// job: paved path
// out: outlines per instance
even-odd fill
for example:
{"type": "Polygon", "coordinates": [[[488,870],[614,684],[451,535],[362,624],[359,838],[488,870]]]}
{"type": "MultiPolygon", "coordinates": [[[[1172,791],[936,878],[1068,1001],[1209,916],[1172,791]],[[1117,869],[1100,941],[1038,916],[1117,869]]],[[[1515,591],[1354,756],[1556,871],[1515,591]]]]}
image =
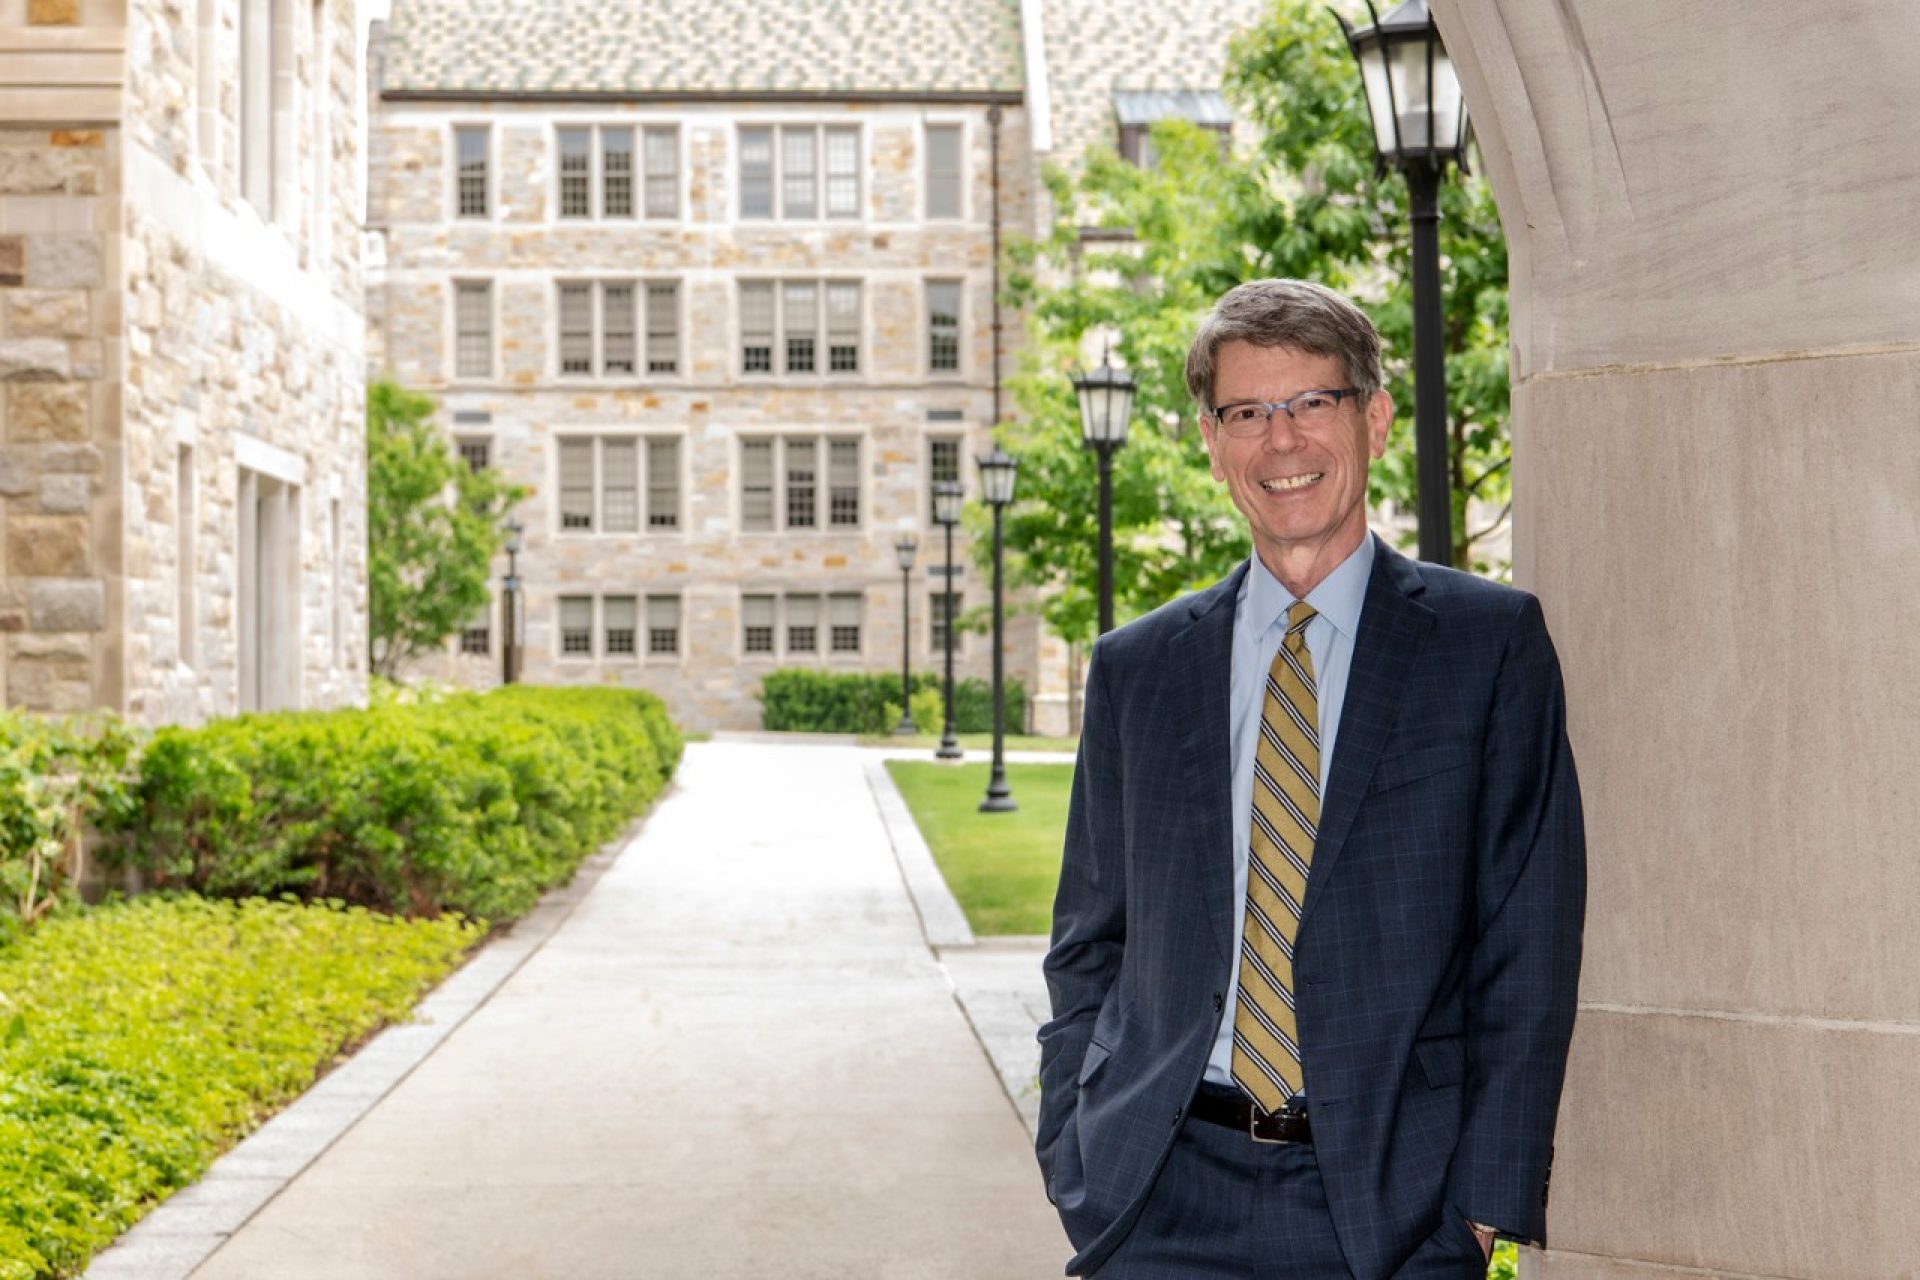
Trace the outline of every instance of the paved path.
{"type": "Polygon", "coordinates": [[[690,746],[678,783],[637,837],[540,946],[421,1062],[198,1268],[194,1280],[713,1280],[763,1278],[1030,1280],[1057,1275],[1070,1249],[1043,1196],[1025,1130],[922,934],[857,748],[724,742],[690,746]]]}

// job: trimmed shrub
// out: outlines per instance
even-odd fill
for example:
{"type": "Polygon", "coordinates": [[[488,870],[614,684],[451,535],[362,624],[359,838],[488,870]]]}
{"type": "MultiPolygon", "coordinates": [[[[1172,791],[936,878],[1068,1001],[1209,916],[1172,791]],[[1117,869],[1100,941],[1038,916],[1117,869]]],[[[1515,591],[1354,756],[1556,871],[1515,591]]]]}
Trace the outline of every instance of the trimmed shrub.
{"type": "Polygon", "coordinates": [[[319,1070],[384,1023],[405,1017],[417,996],[457,964],[481,931],[452,917],[411,922],[335,906],[154,896],[89,911],[60,913],[0,950],[0,1216],[0,1280],[78,1275],[92,1255],[174,1190],[194,1182],[218,1153],[311,1083],[319,1070]]]}
{"type": "Polygon", "coordinates": [[[0,943],[72,898],[72,884],[79,876],[83,829],[89,817],[122,814],[128,802],[125,774],[135,741],[130,733],[110,717],[91,721],[50,721],[25,713],[0,709],[0,943]]]}
{"type": "MultiPolygon", "coordinates": [[[[773,671],[763,678],[759,696],[763,704],[762,728],[769,730],[861,734],[890,733],[899,718],[900,676],[863,672],[825,672],[801,667],[773,671]]],[[[992,691],[990,681],[969,677],[955,682],[955,717],[959,733],[992,732],[992,691]]],[[[1017,679],[1006,680],[1007,733],[1022,733],[1026,722],[1026,690],[1017,679]]],[[[943,689],[943,678],[934,672],[914,673],[910,686],[914,691],[943,689]]],[[[937,733],[943,725],[935,723],[932,730],[937,733]]]]}
{"type": "Polygon", "coordinates": [[[112,825],[111,859],[141,869],[156,887],[179,887],[225,897],[293,895],[336,900],[419,917],[451,910],[492,920],[514,919],[657,796],[679,762],[683,741],[653,694],[623,689],[512,686],[484,694],[461,693],[419,702],[389,701],[367,709],[253,715],[157,732],[145,751],[126,811],[112,825]]]}

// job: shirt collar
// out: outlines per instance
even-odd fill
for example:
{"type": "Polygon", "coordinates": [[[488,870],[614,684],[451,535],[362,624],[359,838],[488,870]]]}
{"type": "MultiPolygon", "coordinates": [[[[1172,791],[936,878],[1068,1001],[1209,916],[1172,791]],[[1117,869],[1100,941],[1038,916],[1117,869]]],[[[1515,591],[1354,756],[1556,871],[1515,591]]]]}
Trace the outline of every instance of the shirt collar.
{"type": "MultiPolygon", "coordinates": [[[[1351,640],[1357,637],[1357,630],[1375,557],[1374,538],[1369,531],[1356,549],[1304,597],[1309,604],[1344,636],[1351,640]]],[[[1255,551],[1239,597],[1243,616],[1253,628],[1253,635],[1261,635],[1284,615],[1296,599],[1268,570],[1255,551]]]]}

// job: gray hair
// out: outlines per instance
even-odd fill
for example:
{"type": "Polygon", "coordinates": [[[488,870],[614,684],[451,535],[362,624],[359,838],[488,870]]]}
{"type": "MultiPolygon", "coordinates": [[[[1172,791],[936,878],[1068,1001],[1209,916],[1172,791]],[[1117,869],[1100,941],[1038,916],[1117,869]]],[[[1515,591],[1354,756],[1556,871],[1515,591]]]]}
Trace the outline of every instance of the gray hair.
{"type": "Polygon", "coordinates": [[[1368,316],[1348,299],[1323,285],[1302,280],[1274,278],[1241,283],[1222,297],[1204,319],[1190,347],[1185,368],[1186,386],[1203,413],[1212,414],[1217,351],[1227,342],[1242,341],[1260,347],[1287,347],[1342,361],[1348,383],[1359,389],[1362,406],[1383,384],[1379,335],[1368,316]]]}

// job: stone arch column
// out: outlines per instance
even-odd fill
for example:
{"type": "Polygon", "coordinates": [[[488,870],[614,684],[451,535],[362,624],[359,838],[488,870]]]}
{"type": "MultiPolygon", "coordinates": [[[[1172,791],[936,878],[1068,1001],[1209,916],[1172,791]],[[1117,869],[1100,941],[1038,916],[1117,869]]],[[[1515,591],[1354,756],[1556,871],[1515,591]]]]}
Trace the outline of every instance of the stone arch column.
{"type": "Polygon", "coordinates": [[[1552,1180],[1551,1247],[1535,1274],[1605,1280],[1685,1274],[1812,1277],[1913,1275],[1920,1259],[1920,783],[1920,46],[1910,5],[1859,0],[1825,6],[1763,0],[1725,10],[1638,0],[1433,0],[1462,77],[1511,250],[1517,579],[1543,599],[1567,672],[1574,740],[1588,804],[1590,903],[1582,998],[1552,1180]]]}

